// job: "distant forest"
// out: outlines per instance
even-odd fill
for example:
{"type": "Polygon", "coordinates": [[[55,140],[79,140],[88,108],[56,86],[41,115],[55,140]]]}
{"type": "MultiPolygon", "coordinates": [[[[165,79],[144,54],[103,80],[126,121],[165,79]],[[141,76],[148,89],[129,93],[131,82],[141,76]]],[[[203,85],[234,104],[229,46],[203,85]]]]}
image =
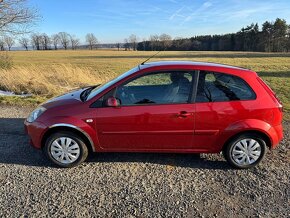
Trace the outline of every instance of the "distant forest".
{"type": "Polygon", "coordinates": [[[206,35],[196,36],[189,38],[178,38],[172,39],[168,34],[156,35],[152,35],[149,40],[142,41],[137,44],[137,50],[155,51],[159,50],[178,51],[176,50],[195,51],[248,51],[271,52],[290,52],[290,25],[283,19],[278,18],[273,22],[265,21],[260,28],[258,23],[244,27],[236,33],[220,35],[206,35]]]}
{"type": "Polygon", "coordinates": [[[11,50],[16,43],[16,39],[21,47],[26,50],[34,49],[35,50],[45,50],[70,49],[74,50],[79,49],[85,49],[112,48],[120,50],[158,51],[236,51],[269,52],[290,52],[290,25],[283,19],[278,18],[272,22],[266,21],[260,27],[257,23],[246,26],[236,33],[225,34],[221,35],[206,35],[194,36],[190,38],[185,38],[179,37],[173,39],[170,35],[166,34],[157,35],[157,34],[152,35],[147,39],[140,40],[135,34],[131,34],[128,38],[125,38],[123,43],[114,43],[100,44],[94,33],[87,33],[85,37],[85,43],[81,42],[80,38],[72,34],[65,32],[61,32],[50,35],[50,36],[45,33],[32,33],[29,35],[26,34],[20,38],[17,38],[18,34],[4,34],[1,38],[1,28],[0,31],[0,50],[11,50]]]}

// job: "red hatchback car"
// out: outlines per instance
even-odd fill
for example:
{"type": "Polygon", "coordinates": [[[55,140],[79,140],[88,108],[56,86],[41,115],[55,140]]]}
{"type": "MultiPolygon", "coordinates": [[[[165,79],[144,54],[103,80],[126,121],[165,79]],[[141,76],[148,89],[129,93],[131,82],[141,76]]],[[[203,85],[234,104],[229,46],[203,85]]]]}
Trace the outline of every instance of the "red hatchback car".
{"type": "Polygon", "coordinates": [[[26,130],[30,137],[31,144],[36,148],[42,149],[48,158],[57,165],[63,167],[70,167],[78,165],[86,159],[89,152],[165,152],[188,153],[217,153],[222,152],[226,160],[233,166],[237,168],[249,168],[258,164],[264,156],[267,147],[271,149],[275,148],[283,137],[282,123],[282,105],[274,93],[255,72],[245,69],[213,63],[164,61],[142,64],[103,85],[89,87],[68,93],[50,100],[40,106],[31,113],[25,122],[26,130]]]}

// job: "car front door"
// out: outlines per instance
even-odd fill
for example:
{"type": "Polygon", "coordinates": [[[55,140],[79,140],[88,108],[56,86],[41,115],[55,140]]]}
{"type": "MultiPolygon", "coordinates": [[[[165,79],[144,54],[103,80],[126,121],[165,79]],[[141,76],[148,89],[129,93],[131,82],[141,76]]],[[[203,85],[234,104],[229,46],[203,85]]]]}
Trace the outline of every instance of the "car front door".
{"type": "Polygon", "coordinates": [[[194,76],[194,72],[174,71],[168,72],[153,72],[137,77],[118,86],[111,94],[121,102],[120,107],[102,107],[97,109],[96,125],[99,142],[101,147],[106,150],[116,150],[114,151],[129,150],[134,151],[165,150],[192,149],[194,129],[194,106],[191,102],[192,85],[194,76]]]}

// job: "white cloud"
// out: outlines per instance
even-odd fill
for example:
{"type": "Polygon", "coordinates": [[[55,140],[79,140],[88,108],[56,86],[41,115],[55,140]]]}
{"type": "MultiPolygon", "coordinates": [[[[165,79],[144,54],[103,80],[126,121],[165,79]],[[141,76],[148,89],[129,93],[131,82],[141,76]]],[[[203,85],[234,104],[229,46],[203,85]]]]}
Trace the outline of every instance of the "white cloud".
{"type": "Polygon", "coordinates": [[[265,13],[269,11],[271,11],[271,7],[270,7],[264,6],[266,7],[261,7],[249,9],[244,9],[228,12],[224,14],[227,19],[240,19],[247,18],[253,15],[261,13],[265,13]]]}
{"type": "Polygon", "coordinates": [[[180,8],[172,14],[169,18],[169,20],[172,20],[176,17],[185,17],[182,15],[180,15],[180,13],[185,7],[184,6],[180,8]]]}
{"type": "Polygon", "coordinates": [[[195,17],[201,17],[199,16],[205,14],[207,9],[211,7],[213,4],[211,2],[207,1],[208,2],[203,3],[200,7],[193,11],[193,13],[188,14],[190,15],[185,16],[185,18],[182,22],[181,25],[182,25],[186,22],[190,21],[191,20],[195,17]]]}
{"type": "Polygon", "coordinates": [[[203,8],[207,8],[212,6],[212,3],[210,2],[205,2],[202,6],[203,8]]]}

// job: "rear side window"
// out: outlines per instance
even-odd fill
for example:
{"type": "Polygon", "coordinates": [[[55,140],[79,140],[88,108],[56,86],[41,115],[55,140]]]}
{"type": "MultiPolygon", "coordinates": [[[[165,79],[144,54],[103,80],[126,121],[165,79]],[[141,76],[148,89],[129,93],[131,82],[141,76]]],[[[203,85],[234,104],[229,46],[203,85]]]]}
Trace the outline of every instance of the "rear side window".
{"type": "Polygon", "coordinates": [[[228,101],[247,100],[251,100],[256,98],[255,94],[248,84],[242,79],[236,76],[221,73],[204,71],[200,71],[200,73],[197,91],[196,102],[217,102],[228,101]]]}

